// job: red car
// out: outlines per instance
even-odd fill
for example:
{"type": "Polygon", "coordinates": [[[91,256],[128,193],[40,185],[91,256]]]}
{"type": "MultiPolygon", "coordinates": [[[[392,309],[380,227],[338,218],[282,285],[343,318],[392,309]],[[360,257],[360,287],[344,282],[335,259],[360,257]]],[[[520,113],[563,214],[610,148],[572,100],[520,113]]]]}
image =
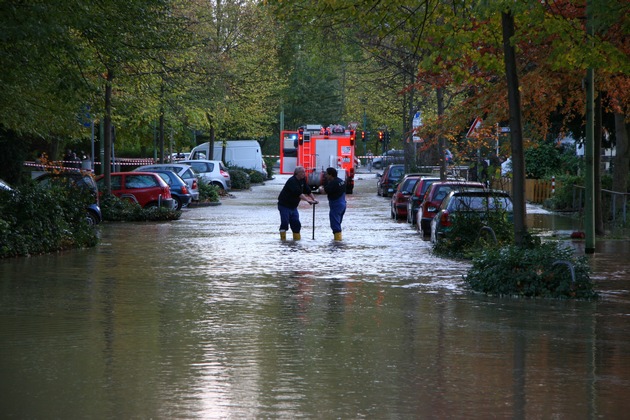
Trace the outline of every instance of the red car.
{"type": "MultiPolygon", "coordinates": [[[[170,188],[168,185],[158,174],[149,172],[113,172],[111,175],[111,186],[112,194],[121,199],[131,201],[139,204],[142,208],[162,206],[170,209],[175,208],[176,204],[171,195],[170,188]]],[[[96,180],[100,193],[105,191],[104,175],[100,175],[96,180]]]]}
{"type": "Polygon", "coordinates": [[[417,216],[418,210],[421,205],[424,196],[427,190],[433,182],[437,182],[440,181],[439,176],[422,176],[415,185],[411,193],[407,202],[407,222],[415,226],[417,222],[417,216]]]}
{"type": "Polygon", "coordinates": [[[421,178],[422,174],[406,174],[398,184],[392,195],[390,206],[391,214],[392,219],[401,219],[407,217],[407,204],[412,191],[414,187],[421,178]]]}
{"type": "Polygon", "coordinates": [[[432,219],[436,214],[440,205],[449,192],[454,191],[485,190],[485,185],[479,182],[457,181],[441,181],[432,183],[426,192],[421,205],[418,210],[418,220],[417,227],[424,237],[429,237],[430,233],[432,219]]]}

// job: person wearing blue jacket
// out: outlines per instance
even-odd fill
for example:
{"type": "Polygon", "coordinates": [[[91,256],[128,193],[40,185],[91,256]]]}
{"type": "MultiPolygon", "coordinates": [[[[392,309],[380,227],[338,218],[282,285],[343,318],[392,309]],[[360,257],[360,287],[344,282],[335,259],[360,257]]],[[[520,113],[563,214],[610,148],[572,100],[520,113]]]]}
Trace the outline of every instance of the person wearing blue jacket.
{"type": "Polygon", "coordinates": [[[346,186],[345,181],[339,178],[337,170],[330,166],[326,171],[324,183],[320,188],[320,193],[326,193],[329,201],[329,213],[330,225],[334,236],[334,240],[341,241],[342,239],[342,229],[341,225],[346,209],[346,186]]]}

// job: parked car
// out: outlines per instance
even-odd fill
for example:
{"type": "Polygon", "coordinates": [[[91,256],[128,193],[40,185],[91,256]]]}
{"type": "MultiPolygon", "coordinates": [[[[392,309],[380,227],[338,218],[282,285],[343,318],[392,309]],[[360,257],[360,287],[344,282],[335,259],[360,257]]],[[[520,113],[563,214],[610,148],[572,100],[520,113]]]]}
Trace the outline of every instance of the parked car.
{"type": "Polygon", "coordinates": [[[226,191],[231,190],[231,179],[228,170],[221,160],[209,160],[197,159],[195,160],[185,160],[180,163],[189,165],[199,174],[202,179],[202,181],[210,185],[215,185],[226,191]]]}
{"type": "Polygon", "coordinates": [[[375,157],[372,162],[372,167],[375,169],[380,169],[392,164],[404,164],[404,150],[396,150],[392,149],[383,153],[383,156],[375,157]]]}
{"type": "Polygon", "coordinates": [[[418,210],[422,202],[424,195],[431,184],[434,182],[440,181],[440,178],[436,176],[431,175],[429,176],[424,176],[420,178],[413,188],[407,202],[407,222],[415,226],[417,222],[417,216],[418,210]]]}
{"type": "MultiPolygon", "coordinates": [[[[175,208],[175,202],[172,197],[169,186],[157,173],[151,172],[134,172],[115,172],[111,173],[111,191],[113,195],[121,199],[131,201],[139,204],[142,208],[155,207],[159,206],[169,208],[175,208]]],[[[105,191],[104,174],[95,179],[101,193],[105,191]]]]}
{"type": "Polygon", "coordinates": [[[176,153],[172,153],[170,156],[170,162],[177,162],[182,160],[186,160],[190,158],[190,152],[178,152],[176,153]]]}
{"type": "Polygon", "coordinates": [[[385,168],[382,174],[378,174],[377,189],[377,195],[381,196],[386,197],[393,193],[393,188],[399,181],[403,177],[405,169],[403,164],[395,164],[394,165],[390,165],[385,168]]]}
{"type": "Polygon", "coordinates": [[[437,211],[441,203],[448,193],[452,191],[479,190],[485,190],[485,184],[478,182],[456,181],[439,181],[431,184],[424,196],[421,206],[418,211],[418,216],[420,223],[417,224],[418,229],[424,237],[430,237],[431,222],[437,211]]]}
{"type": "Polygon", "coordinates": [[[407,205],[412,190],[423,174],[406,174],[398,184],[392,196],[390,203],[390,211],[392,219],[399,219],[406,218],[407,214],[407,205]]]}
{"type": "Polygon", "coordinates": [[[188,184],[178,175],[175,172],[167,170],[152,170],[151,172],[158,174],[169,186],[175,205],[176,210],[179,210],[183,207],[187,206],[193,200],[193,195],[189,189],[188,184]]]}
{"type": "Polygon", "coordinates": [[[505,212],[506,216],[510,222],[513,220],[513,204],[510,195],[504,191],[488,190],[483,191],[451,191],[442,202],[435,216],[431,222],[431,240],[434,244],[447,237],[452,228],[453,220],[464,216],[469,217],[473,216],[485,219],[490,212],[505,212]]]}
{"type": "Polygon", "coordinates": [[[166,170],[174,172],[182,178],[187,184],[193,197],[192,199],[196,202],[199,198],[198,181],[198,174],[190,165],[179,162],[178,163],[155,164],[142,166],[135,169],[134,171],[147,172],[151,172],[155,170],[166,170]]]}
{"type": "Polygon", "coordinates": [[[12,191],[13,189],[9,184],[4,181],[5,180],[0,179],[0,189],[2,189],[8,191],[12,191]]]}
{"type": "Polygon", "coordinates": [[[87,172],[71,171],[65,171],[58,173],[45,173],[41,175],[33,180],[40,186],[48,187],[56,184],[63,185],[67,187],[78,188],[86,190],[93,196],[93,202],[86,207],[86,217],[88,224],[93,225],[99,224],[102,220],[102,214],[99,203],[99,197],[97,185],[94,180],[91,174],[87,172]]]}

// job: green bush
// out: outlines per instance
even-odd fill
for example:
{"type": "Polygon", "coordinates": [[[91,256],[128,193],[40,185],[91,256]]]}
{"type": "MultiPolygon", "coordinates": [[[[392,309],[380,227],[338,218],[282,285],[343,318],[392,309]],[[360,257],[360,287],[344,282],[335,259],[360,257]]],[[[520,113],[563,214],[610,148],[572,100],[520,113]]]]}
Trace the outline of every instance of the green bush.
{"type": "Polygon", "coordinates": [[[253,184],[259,184],[264,183],[265,179],[265,178],[262,173],[256,170],[250,170],[248,171],[250,178],[250,183],[253,184]]]}
{"type": "Polygon", "coordinates": [[[233,191],[234,190],[246,190],[251,188],[250,177],[246,171],[240,169],[234,168],[230,168],[229,170],[231,181],[233,191]]]}
{"type": "Polygon", "coordinates": [[[168,209],[164,207],[152,207],[143,209],[137,203],[126,200],[122,200],[112,195],[104,195],[100,201],[101,208],[104,220],[109,221],[163,221],[176,220],[181,217],[182,212],[172,209],[168,209]]]}
{"type": "Polygon", "coordinates": [[[514,246],[486,249],[473,259],[472,265],[464,279],[473,290],[492,295],[576,299],[593,299],[597,297],[590,279],[590,268],[585,258],[575,258],[572,250],[553,242],[527,248],[514,246]],[[571,271],[567,263],[573,265],[575,276],[575,282],[571,275],[571,271]]]}
{"type": "Polygon", "coordinates": [[[513,224],[508,220],[507,213],[501,210],[496,210],[484,214],[483,218],[476,214],[470,214],[464,213],[453,219],[451,227],[447,237],[435,244],[433,249],[436,254],[447,257],[465,258],[469,258],[480,250],[489,247],[496,247],[513,243],[513,224]],[[492,234],[493,232],[496,237],[496,243],[492,234]],[[486,228],[490,227],[492,232],[486,228]]]}
{"type": "Polygon", "coordinates": [[[199,199],[200,202],[219,202],[219,194],[220,188],[217,186],[208,184],[204,182],[200,179],[198,179],[198,183],[199,199]]]}
{"type": "Polygon", "coordinates": [[[267,175],[267,179],[269,179],[273,178],[274,170],[274,166],[276,163],[277,159],[268,157],[266,158],[264,158],[264,159],[266,166],[267,175]]]}
{"type": "Polygon", "coordinates": [[[30,183],[17,188],[12,192],[0,191],[0,258],[39,254],[74,248],[89,247],[95,246],[99,241],[95,229],[88,224],[86,217],[86,207],[93,199],[90,193],[82,189],[57,186],[46,190],[30,183]]]}
{"type": "Polygon", "coordinates": [[[583,177],[571,175],[562,175],[556,177],[558,187],[556,188],[553,196],[549,199],[545,201],[544,206],[553,210],[573,210],[573,203],[574,185],[583,185],[583,177]]]}

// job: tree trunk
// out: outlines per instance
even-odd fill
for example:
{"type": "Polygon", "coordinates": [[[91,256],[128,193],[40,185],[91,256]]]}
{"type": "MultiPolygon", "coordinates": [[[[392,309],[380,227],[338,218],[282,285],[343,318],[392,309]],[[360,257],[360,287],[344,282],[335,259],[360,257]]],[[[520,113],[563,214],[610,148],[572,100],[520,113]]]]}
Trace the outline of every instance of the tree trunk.
{"type": "Polygon", "coordinates": [[[207,111],[206,113],[206,118],[208,122],[209,126],[209,151],[208,149],[209,154],[206,159],[213,160],[214,158],[214,153],[215,133],[214,122],[212,117],[207,111]]]}
{"type": "Polygon", "coordinates": [[[438,126],[438,160],[440,167],[440,180],[445,181],[447,177],[446,165],[445,152],[445,139],[442,133],[442,126],[441,119],[444,114],[444,93],[443,88],[440,87],[436,89],[437,99],[437,107],[439,123],[438,126]]]}
{"type": "Polygon", "coordinates": [[[613,190],[619,192],[626,193],[628,190],[628,176],[630,169],[630,156],[628,144],[628,133],[630,128],[630,124],[626,124],[624,114],[615,113],[614,118],[615,118],[616,148],[616,155],[614,159],[613,176],[613,190]]]}
{"type": "Polygon", "coordinates": [[[598,94],[595,100],[594,125],[595,138],[594,145],[593,165],[594,177],[594,192],[595,200],[594,204],[595,208],[595,235],[604,235],[605,233],[602,197],[601,176],[601,147],[603,138],[602,117],[601,94],[598,94]]]}
{"type": "Polygon", "coordinates": [[[515,243],[519,246],[524,245],[527,232],[526,221],[525,180],[525,166],[523,144],[521,112],[521,103],[518,76],[516,70],[515,50],[510,41],[514,34],[514,18],[510,11],[502,12],[503,46],[507,81],[512,158],[513,186],[514,232],[515,243]]]}
{"type": "Polygon", "coordinates": [[[165,163],[164,142],[164,109],[162,104],[160,107],[158,134],[158,145],[160,157],[159,158],[161,164],[165,163]]]}
{"type": "Polygon", "coordinates": [[[112,125],[111,121],[112,99],[112,84],[114,76],[113,70],[109,69],[107,71],[105,91],[105,105],[104,128],[104,153],[102,165],[102,169],[104,176],[106,193],[111,195],[111,164],[112,142],[112,125]]]}

